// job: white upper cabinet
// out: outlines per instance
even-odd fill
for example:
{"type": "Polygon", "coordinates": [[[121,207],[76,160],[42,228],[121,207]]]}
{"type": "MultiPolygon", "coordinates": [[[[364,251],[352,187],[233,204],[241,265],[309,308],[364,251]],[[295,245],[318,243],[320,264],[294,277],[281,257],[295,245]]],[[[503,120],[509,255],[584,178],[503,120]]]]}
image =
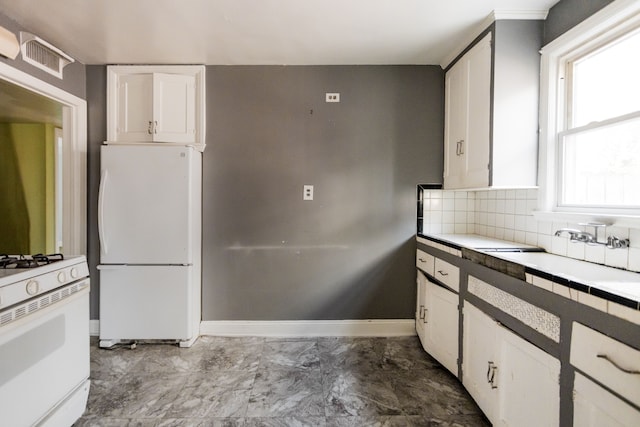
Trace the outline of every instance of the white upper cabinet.
{"type": "Polygon", "coordinates": [[[489,34],[477,44],[447,72],[445,80],[445,148],[444,183],[445,188],[464,188],[487,187],[489,183],[489,128],[491,60],[491,34],[489,34]]]}
{"type": "Polygon", "coordinates": [[[141,143],[148,142],[171,143],[183,145],[192,145],[202,151],[205,145],[205,126],[204,117],[205,103],[204,80],[205,66],[109,66],[108,71],[108,118],[107,143],[141,143]]]}
{"type": "Polygon", "coordinates": [[[485,36],[478,41],[447,70],[445,77],[445,110],[444,189],[507,187],[534,187],[537,180],[537,170],[539,50],[541,46],[541,25],[539,21],[516,20],[512,21],[496,21],[485,36]]]}

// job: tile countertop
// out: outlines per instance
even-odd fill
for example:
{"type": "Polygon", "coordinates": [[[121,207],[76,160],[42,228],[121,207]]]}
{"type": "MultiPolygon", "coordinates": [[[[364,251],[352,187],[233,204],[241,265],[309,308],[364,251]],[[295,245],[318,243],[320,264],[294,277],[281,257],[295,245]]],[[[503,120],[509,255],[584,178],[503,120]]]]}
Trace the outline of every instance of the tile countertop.
{"type": "MultiPolygon", "coordinates": [[[[523,266],[526,273],[602,298],[606,299],[636,310],[640,310],[640,274],[638,273],[551,254],[533,246],[513,242],[509,242],[477,235],[450,234],[428,235],[419,234],[418,237],[461,250],[464,257],[483,264],[482,259],[488,257],[495,258],[523,266]],[[478,253],[481,256],[466,256],[465,249],[478,253]]],[[[488,267],[492,268],[496,260],[491,263],[488,267]]]]}

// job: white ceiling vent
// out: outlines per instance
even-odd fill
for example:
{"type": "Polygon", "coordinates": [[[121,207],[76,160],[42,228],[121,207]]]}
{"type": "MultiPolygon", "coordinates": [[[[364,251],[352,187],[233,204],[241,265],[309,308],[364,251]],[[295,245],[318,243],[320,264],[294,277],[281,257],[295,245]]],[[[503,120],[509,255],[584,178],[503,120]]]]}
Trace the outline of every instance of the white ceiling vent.
{"type": "Polygon", "coordinates": [[[20,32],[21,47],[22,57],[24,61],[33,65],[61,79],[62,79],[63,68],[67,65],[74,62],[74,59],[49,43],[30,33],[26,32],[20,32]]]}

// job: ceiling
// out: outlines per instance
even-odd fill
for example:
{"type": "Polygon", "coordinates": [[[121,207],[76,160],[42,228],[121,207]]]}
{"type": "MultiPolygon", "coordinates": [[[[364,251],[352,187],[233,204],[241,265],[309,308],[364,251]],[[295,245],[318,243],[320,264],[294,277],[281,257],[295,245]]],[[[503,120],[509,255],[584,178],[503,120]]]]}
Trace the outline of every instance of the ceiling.
{"type": "Polygon", "coordinates": [[[445,64],[481,30],[482,22],[494,11],[526,13],[546,11],[559,0],[18,0],[0,0],[0,10],[25,28],[51,43],[85,64],[124,63],[194,63],[212,65],[331,65],[354,64],[445,64]]]}

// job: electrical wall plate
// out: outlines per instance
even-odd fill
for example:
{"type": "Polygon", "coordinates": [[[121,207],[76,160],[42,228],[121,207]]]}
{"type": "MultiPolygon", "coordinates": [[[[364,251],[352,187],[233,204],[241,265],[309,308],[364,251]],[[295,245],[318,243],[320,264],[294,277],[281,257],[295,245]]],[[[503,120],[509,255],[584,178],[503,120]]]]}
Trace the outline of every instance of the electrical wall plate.
{"type": "Polygon", "coordinates": [[[303,200],[313,200],[314,185],[304,185],[303,188],[303,200]]]}
{"type": "Polygon", "coordinates": [[[326,102],[329,103],[339,103],[340,101],[340,93],[326,93],[326,102]]]}

